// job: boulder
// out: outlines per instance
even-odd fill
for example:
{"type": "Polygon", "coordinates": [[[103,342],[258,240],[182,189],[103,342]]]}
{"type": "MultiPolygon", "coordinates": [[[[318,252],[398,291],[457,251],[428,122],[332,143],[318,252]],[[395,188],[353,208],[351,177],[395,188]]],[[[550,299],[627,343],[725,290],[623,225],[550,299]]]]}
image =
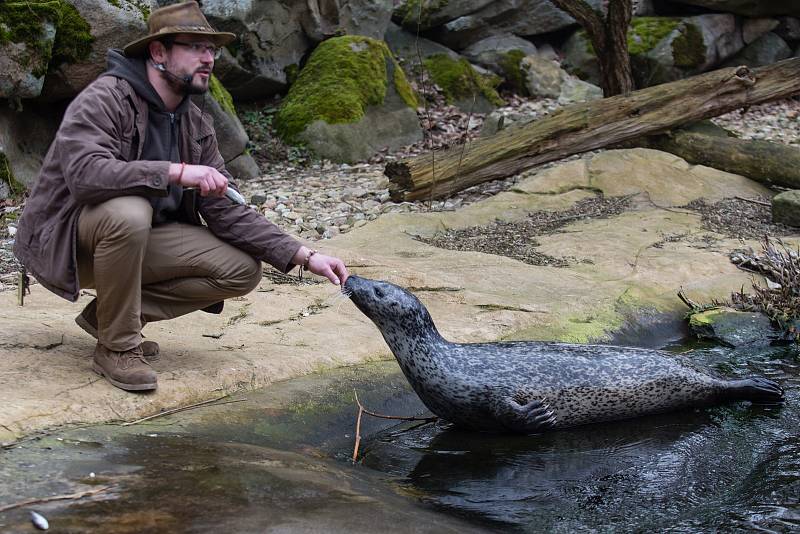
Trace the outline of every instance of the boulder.
{"type": "Polygon", "coordinates": [[[379,0],[307,0],[307,10],[300,21],[306,33],[313,41],[320,42],[337,34],[362,35],[382,39],[389,24],[392,12],[391,3],[379,0]]]}
{"type": "Polygon", "coordinates": [[[228,47],[229,54],[223,54],[214,71],[235,99],[250,100],[266,98],[285,91],[289,84],[292,73],[297,71],[301,60],[313,46],[316,41],[307,35],[302,22],[308,18],[307,2],[292,2],[288,0],[263,0],[256,2],[248,0],[203,0],[203,10],[209,21],[215,28],[236,33],[240,37],[228,47]]]}
{"type": "Polygon", "coordinates": [[[772,64],[792,56],[792,50],[789,46],[783,39],[773,32],[769,32],[760,37],[747,46],[737,54],[724,63],[728,66],[746,65],[752,67],[757,67],[772,64]]]}
{"type": "Polygon", "coordinates": [[[779,333],[773,329],[770,319],[766,315],[755,312],[744,312],[725,307],[721,307],[695,313],[690,316],[689,323],[690,330],[700,339],[706,339],[729,347],[758,346],[767,346],[780,337],[779,333]]]}
{"type": "Polygon", "coordinates": [[[0,5],[0,28],[6,28],[7,33],[0,40],[0,98],[20,99],[37,97],[41,92],[56,36],[56,26],[60,16],[57,10],[50,7],[50,4],[34,4],[30,6],[16,2],[0,5]]]}
{"type": "Polygon", "coordinates": [[[565,72],[561,85],[558,99],[558,103],[562,105],[568,105],[574,103],[603,98],[603,92],[601,88],[595,85],[570,75],[565,72]]]}
{"type": "Polygon", "coordinates": [[[477,11],[493,3],[492,0],[403,0],[395,9],[392,17],[394,22],[413,32],[428,30],[477,11]]]}
{"type": "Polygon", "coordinates": [[[404,66],[415,65],[419,65],[420,59],[424,60],[433,55],[445,55],[455,60],[462,59],[459,54],[444,46],[423,37],[419,37],[414,33],[405,30],[394,23],[390,23],[385,35],[385,41],[391,51],[401,62],[404,66]]]}
{"type": "Polygon", "coordinates": [[[800,4],[794,1],[778,0],[672,0],[679,3],[703,7],[714,11],[730,13],[751,17],[772,16],[779,15],[800,16],[800,4]]]}
{"type": "Polygon", "coordinates": [[[426,59],[423,63],[433,82],[442,90],[447,102],[468,113],[487,113],[504,103],[494,88],[501,82],[500,78],[487,71],[481,72],[481,68],[473,66],[465,59],[455,60],[447,55],[433,55],[426,59]]]}
{"type": "MultiPolygon", "coordinates": [[[[253,176],[251,172],[246,176],[240,176],[231,171],[230,162],[244,153],[249,139],[247,134],[237,115],[231,95],[216,77],[212,75],[208,93],[204,95],[197,95],[193,97],[195,104],[205,112],[212,116],[220,153],[234,178],[239,179],[249,179],[257,176],[258,172],[253,176]]],[[[239,165],[243,170],[248,168],[243,165],[239,165]]]]}
{"type": "Polygon", "coordinates": [[[742,24],[742,37],[743,41],[746,45],[751,43],[763,35],[775,29],[779,26],[779,20],[772,18],[759,18],[755,19],[746,19],[742,24]]]}
{"type": "Polygon", "coordinates": [[[229,161],[226,161],[226,168],[235,180],[240,183],[258,178],[261,174],[258,165],[252,156],[248,153],[243,153],[229,161]]]}
{"type": "MultiPolygon", "coordinates": [[[[639,17],[633,19],[628,32],[628,44],[634,77],[638,88],[688,77],[710,69],[737,52],[744,47],[741,28],[732,14],[707,14],[682,19],[670,17],[639,17]]],[[[565,56],[564,65],[569,72],[595,84],[600,81],[599,66],[592,46],[583,30],[579,30],[567,40],[564,50],[565,56]]]]}
{"type": "Polygon", "coordinates": [[[416,99],[401,69],[384,42],[361,36],[343,36],[324,41],[313,53],[283,102],[276,116],[276,127],[280,136],[289,143],[304,143],[319,156],[338,161],[350,162],[365,159],[385,147],[395,148],[421,140],[422,134],[415,111],[416,99]]]}
{"type": "Polygon", "coordinates": [[[773,222],[795,227],[800,227],[800,191],[796,190],[790,190],[775,195],[772,199],[772,216],[773,222]]]}
{"type": "Polygon", "coordinates": [[[786,41],[796,41],[800,40],[800,19],[792,17],[778,17],[778,26],[773,31],[786,41]]]}
{"type": "Polygon", "coordinates": [[[471,62],[489,70],[505,79],[508,86],[518,93],[524,93],[524,74],[521,69],[521,61],[526,56],[537,54],[537,47],[529,41],[511,34],[507,33],[489,37],[471,45],[461,53],[471,62]]]}
{"type": "Polygon", "coordinates": [[[44,104],[37,106],[24,106],[21,111],[16,111],[7,106],[0,106],[0,152],[6,156],[6,176],[13,176],[13,181],[28,188],[32,187],[40,168],[45,155],[60,123],[64,108],[61,104],[48,105],[44,104]]]}
{"type": "Polygon", "coordinates": [[[57,0],[62,3],[61,9],[62,19],[56,30],[56,37],[49,71],[46,77],[40,100],[45,101],[56,101],[73,97],[105,70],[107,50],[111,48],[120,48],[125,44],[146,34],[146,25],[145,20],[151,10],[158,7],[155,0],[119,0],[112,2],[105,0],[57,0]]]}
{"type": "MultiPolygon", "coordinates": [[[[434,39],[456,50],[461,50],[487,37],[500,33],[509,33],[523,37],[539,35],[563,29],[576,24],[573,18],[553,5],[549,0],[498,0],[487,5],[481,9],[464,16],[454,19],[430,31],[434,39]]],[[[602,0],[587,0],[591,7],[598,10],[602,8],[602,0]]]]}
{"type": "Polygon", "coordinates": [[[561,93],[561,86],[563,78],[569,75],[561,68],[557,62],[540,58],[534,55],[530,55],[522,59],[521,64],[521,68],[525,76],[526,89],[531,96],[550,98],[558,98],[561,93]]]}

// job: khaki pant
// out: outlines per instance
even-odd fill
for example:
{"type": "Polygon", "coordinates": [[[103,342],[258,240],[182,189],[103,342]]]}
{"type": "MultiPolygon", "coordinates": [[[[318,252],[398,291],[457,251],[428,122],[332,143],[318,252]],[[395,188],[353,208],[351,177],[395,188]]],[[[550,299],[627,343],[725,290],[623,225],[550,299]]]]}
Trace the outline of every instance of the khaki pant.
{"type": "Polygon", "coordinates": [[[146,198],[131,196],[116,198],[97,205],[84,207],[78,221],[78,272],[81,288],[96,288],[98,333],[100,343],[114,351],[130,350],[141,343],[141,330],[144,323],[174,318],[214,304],[226,299],[247,294],[257,286],[261,278],[261,263],[238,249],[221,241],[204,227],[180,223],[166,223],[152,227],[152,207],[146,198]]]}

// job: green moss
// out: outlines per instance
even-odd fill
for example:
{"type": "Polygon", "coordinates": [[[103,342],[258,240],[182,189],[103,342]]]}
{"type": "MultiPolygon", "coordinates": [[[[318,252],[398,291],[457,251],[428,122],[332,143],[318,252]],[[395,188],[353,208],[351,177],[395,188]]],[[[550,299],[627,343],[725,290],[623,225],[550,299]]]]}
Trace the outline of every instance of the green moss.
{"type": "Polygon", "coordinates": [[[0,182],[7,184],[9,187],[13,196],[17,196],[23,194],[25,191],[25,186],[16,179],[11,168],[10,163],[7,157],[4,153],[0,152],[0,182]]]}
{"type": "Polygon", "coordinates": [[[0,4],[0,42],[21,42],[35,50],[45,58],[44,64],[55,66],[65,62],[73,63],[88,57],[94,38],[90,33],[91,27],[80,15],[76,8],[64,0],[27,0],[0,4]],[[46,51],[43,39],[43,24],[45,20],[52,21],[56,27],[55,41],[51,51],[46,51]]]}
{"type": "Polygon", "coordinates": [[[297,142],[297,136],[313,121],[322,120],[330,124],[355,122],[361,119],[369,106],[383,104],[388,89],[388,79],[393,73],[395,85],[406,103],[415,107],[416,102],[401,69],[384,42],[362,36],[344,36],[330,39],[320,44],[311,56],[287,95],[276,117],[275,126],[280,136],[287,142],[297,142]],[[393,68],[387,70],[387,64],[393,68]]]}
{"type": "Polygon", "coordinates": [[[448,5],[448,0],[406,0],[396,8],[393,14],[394,20],[406,28],[425,30],[431,28],[430,15],[439,11],[448,5]]]}
{"type": "Polygon", "coordinates": [[[404,102],[411,108],[416,108],[419,104],[416,96],[406,77],[404,72],[394,60],[392,60],[394,82],[395,90],[404,102]]]}
{"type": "Polygon", "coordinates": [[[702,65],[705,61],[705,46],[702,34],[698,27],[692,23],[687,23],[680,28],[680,34],[672,43],[674,64],[679,67],[688,68],[694,68],[702,65]]]}
{"type": "Polygon", "coordinates": [[[483,95],[491,104],[502,105],[502,101],[494,87],[500,82],[499,77],[489,77],[478,74],[466,59],[455,60],[444,54],[437,54],[429,57],[423,62],[432,79],[442,90],[448,103],[453,103],[464,98],[471,98],[475,95],[483,95]]]}
{"type": "Polygon", "coordinates": [[[29,63],[35,63],[32,73],[35,77],[39,78],[45,75],[53,53],[53,42],[45,39],[44,25],[49,22],[56,26],[61,19],[60,6],[58,1],[45,2],[47,3],[27,4],[17,2],[0,5],[0,44],[9,42],[24,43],[27,49],[32,55],[29,59],[29,63]]]}
{"type": "Polygon", "coordinates": [[[237,115],[236,112],[232,97],[225,87],[222,84],[217,77],[212,74],[209,83],[209,91],[214,99],[216,100],[227,113],[235,117],[237,115]]]}
{"type": "Polygon", "coordinates": [[[286,76],[287,84],[289,86],[293,85],[297,79],[300,71],[299,65],[295,64],[291,64],[284,68],[284,72],[286,76]]]}
{"type": "MultiPolygon", "coordinates": [[[[630,55],[637,55],[647,53],[672,32],[680,26],[681,19],[669,17],[634,17],[627,32],[627,40],[628,50],[630,55]]],[[[579,30],[579,37],[584,40],[586,46],[586,50],[589,54],[596,55],[594,48],[585,30],[579,30]]]]}
{"type": "Polygon", "coordinates": [[[648,52],[678,27],[681,19],[665,17],[637,17],[632,19],[631,24],[627,33],[627,42],[630,55],[636,55],[648,52]]]}
{"type": "Polygon", "coordinates": [[[518,50],[510,50],[503,55],[499,63],[507,83],[514,91],[520,94],[526,94],[527,92],[525,81],[525,75],[521,67],[521,62],[525,55],[524,51],[518,50]]]}

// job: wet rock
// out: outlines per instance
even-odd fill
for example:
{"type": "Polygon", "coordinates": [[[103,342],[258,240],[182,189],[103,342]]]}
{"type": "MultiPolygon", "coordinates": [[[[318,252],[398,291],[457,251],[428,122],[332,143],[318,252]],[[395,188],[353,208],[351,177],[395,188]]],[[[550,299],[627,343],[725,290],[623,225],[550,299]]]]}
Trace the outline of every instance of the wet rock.
{"type": "Polygon", "coordinates": [[[761,313],[743,312],[730,308],[716,308],[693,314],[689,320],[690,330],[701,339],[707,339],[731,347],[756,346],[766,346],[779,337],[777,333],[772,327],[770,319],[761,313]]]}

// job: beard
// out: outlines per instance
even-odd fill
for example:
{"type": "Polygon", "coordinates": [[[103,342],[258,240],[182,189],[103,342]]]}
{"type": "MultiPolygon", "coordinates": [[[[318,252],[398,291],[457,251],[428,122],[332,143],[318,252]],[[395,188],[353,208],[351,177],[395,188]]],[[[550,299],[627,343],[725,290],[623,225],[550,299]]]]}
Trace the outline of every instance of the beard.
{"type": "Polygon", "coordinates": [[[194,83],[194,75],[191,82],[187,83],[182,79],[185,75],[178,75],[161,71],[161,74],[171,88],[177,93],[182,93],[188,95],[200,95],[206,93],[208,90],[208,83],[203,84],[200,82],[194,83]]]}

